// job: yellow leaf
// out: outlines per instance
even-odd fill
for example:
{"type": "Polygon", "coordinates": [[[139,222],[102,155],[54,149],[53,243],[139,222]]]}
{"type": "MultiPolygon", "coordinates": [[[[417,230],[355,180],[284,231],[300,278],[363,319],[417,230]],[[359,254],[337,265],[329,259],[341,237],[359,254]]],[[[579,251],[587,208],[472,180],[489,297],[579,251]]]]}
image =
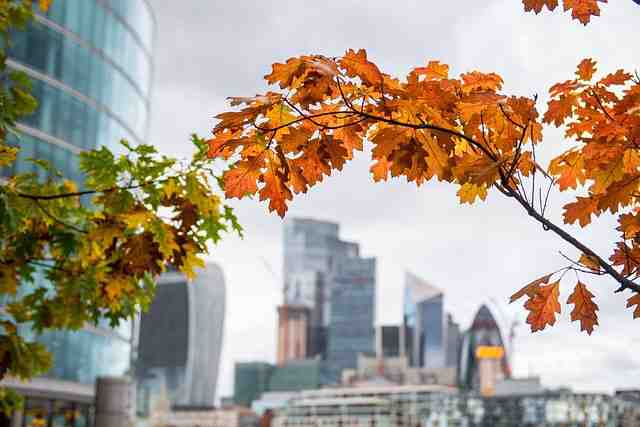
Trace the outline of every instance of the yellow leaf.
{"type": "Polygon", "coordinates": [[[594,271],[600,271],[601,266],[600,265],[598,261],[594,257],[584,254],[582,254],[579,260],[579,263],[588,268],[594,271]]]}
{"type": "Polygon", "coordinates": [[[44,12],[47,12],[50,7],[52,0],[39,0],[39,5],[40,9],[44,12]]]}
{"type": "Polygon", "coordinates": [[[465,183],[460,188],[457,193],[460,199],[460,203],[467,203],[471,204],[475,202],[476,198],[479,198],[484,201],[487,195],[487,189],[485,185],[478,185],[471,183],[465,183]]]}
{"type": "Polygon", "coordinates": [[[180,269],[186,275],[189,280],[193,280],[196,275],[195,268],[204,268],[205,264],[204,260],[203,260],[197,256],[195,246],[191,245],[185,245],[186,254],[182,260],[182,265],[180,269]]]}
{"type": "Polygon", "coordinates": [[[18,283],[15,269],[7,265],[0,265],[0,294],[16,295],[18,283]]]}
{"type": "Polygon", "coordinates": [[[121,215],[119,216],[126,224],[128,228],[133,229],[143,225],[155,216],[148,210],[143,208],[139,208],[121,215]]]}
{"type": "Polygon", "coordinates": [[[177,183],[176,179],[171,178],[166,181],[163,186],[163,193],[165,197],[170,198],[175,194],[180,194],[180,187],[177,183]]]}

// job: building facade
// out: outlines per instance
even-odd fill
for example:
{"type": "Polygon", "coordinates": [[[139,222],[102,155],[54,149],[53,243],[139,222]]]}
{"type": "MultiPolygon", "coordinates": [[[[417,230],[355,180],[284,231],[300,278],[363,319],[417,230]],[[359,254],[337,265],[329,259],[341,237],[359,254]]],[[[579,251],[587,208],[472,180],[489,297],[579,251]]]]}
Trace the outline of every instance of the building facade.
{"type": "MultiPolygon", "coordinates": [[[[335,223],[305,218],[294,218],[285,220],[283,237],[284,249],[284,306],[300,306],[307,307],[309,311],[306,357],[326,357],[327,341],[327,331],[330,319],[331,305],[331,277],[336,267],[336,262],[341,259],[359,257],[359,248],[357,244],[340,240],[339,235],[339,225],[335,223]]],[[[279,324],[285,323],[279,320],[279,324]]],[[[278,362],[286,362],[286,359],[278,362]]]]}
{"type": "Polygon", "coordinates": [[[331,280],[331,308],[327,339],[327,353],[325,367],[326,378],[332,383],[340,383],[342,370],[357,368],[358,354],[375,354],[375,333],[374,324],[375,318],[376,284],[375,276],[376,268],[375,258],[361,258],[346,258],[339,261],[331,280]]]}
{"type": "MultiPolygon", "coordinates": [[[[27,158],[47,160],[67,178],[81,180],[77,155],[83,150],[104,146],[113,147],[121,137],[136,143],[144,142],[147,134],[150,91],[153,65],[152,58],[155,22],[150,4],[145,0],[55,0],[46,14],[37,12],[34,21],[27,28],[12,35],[13,44],[8,51],[8,69],[25,72],[32,82],[33,93],[39,104],[35,113],[18,123],[19,137],[10,134],[8,142],[21,148],[17,161],[11,167],[0,170],[0,175],[6,176],[35,171],[35,167],[27,158]]],[[[105,321],[78,331],[54,331],[37,336],[25,329],[22,333],[45,344],[54,357],[54,367],[44,376],[27,383],[7,380],[3,383],[14,387],[26,396],[25,410],[15,422],[19,425],[69,425],[70,419],[78,426],[91,425],[92,418],[93,385],[97,376],[121,375],[129,372],[132,342],[131,323],[123,322],[118,329],[111,329],[105,321]]]]}
{"type": "Polygon", "coordinates": [[[138,408],[143,414],[153,412],[153,403],[165,394],[172,406],[214,406],[222,346],[225,310],[225,284],[222,270],[216,264],[207,263],[204,269],[199,271],[192,283],[181,273],[172,270],[162,274],[158,280],[155,298],[148,312],[142,314],[140,323],[138,357],[136,371],[138,382],[138,408]]]}
{"type": "Polygon", "coordinates": [[[376,328],[376,356],[379,358],[389,358],[402,356],[405,354],[404,329],[402,326],[383,325],[376,328]]]}
{"type": "Polygon", "coordinates": [[[404,303],[404,321],[407,352],[411,366],[430,368],[444,368],[446,363],[446,348],[444,318],[444,297],[442,291],[411,273],[407,273],[405,280],[404,303]]]}
{"type": "Polygon", "coordinates": [[[275,410],[272,426],[277,427],[358,426],[395,427],[417,426],[426,427],[560,427],[574,426],[603,427],[632,426],[634,412],[640,405],[610,395],[549,392],[539,394],[496,397],[484,397],[471,393],[458,393],[455,389],[438,386],[382,386],[365,388],[325,389],[299,393],[296,397],[291,397],[285,405],[275,410]]]}

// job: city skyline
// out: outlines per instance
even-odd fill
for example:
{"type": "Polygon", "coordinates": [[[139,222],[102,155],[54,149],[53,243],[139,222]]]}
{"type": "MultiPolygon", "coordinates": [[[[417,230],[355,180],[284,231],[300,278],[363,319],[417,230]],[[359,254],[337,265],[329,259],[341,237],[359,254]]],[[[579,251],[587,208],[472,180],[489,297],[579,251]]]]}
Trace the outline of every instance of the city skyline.
{"type": "MultiPolygon", "coordinates": [[[[160,27],[167,29],[158,35],[158,55],[151,140],[168,153],[186,154],[190,149],[187,138],[193,130],[207,136],[213,124],[212,116],[225,108],[224,97],[263,92],[261,76],[270,71],[270,64],[293,55],[312,52],[335,55],[349,48],[366,48],[372,59],[394,75],[433,58],[451,64],[453,74],[473,69],[498,72],[505,78],[509,91],[529,96],[532,91],[543,97],[551,83],[567,79],[567,74],[585,55],[599,59],[601,69],[634,68],[636,7],[631,1],[607,4],[607,17],[594,20],[587,31],[570,23],[563,13],[544,15],[547,31],[538,31],[541,17],[522,13],[521,3],[495,0],[486,2],[448,2],[432,7],[416,2],[398,9],[385,2],[374,2],[365,10],[352,1],[333,5],[302,6],[289,3],[285,9],[274,9],[265,3],[200,5],[188,8],[167,1],[155,3],[160,27]],[[326,28],[311,35],[304,24],[311,17],[326,23],[326,28]],[[373,37],[364,24],[344,25],[353,18],[378,29],[373,37]],[[213,39],[233,40],[232,46],[210,47],[213,39]],[[176,108],[186,119],[175,121],[176,108]],[[611,21],[616,23],[616,35],[610,32],[611,21]],[[578,43],[587,48],[577,51],[571,47],[578,43]],[[502,46],[499,56],[492,50],[497,44],[502,46]],[[556,44],[556,51],[542,48],[556,44]],[[192,65],[175,68],[176,63],[192,65]]],[[[378,308],[383,300],[386,308],[378,311],[377,324],[391,323],[402,314],[398,279],[406,268],[446,288],[448,299],[445,307],[461,325],[468,325],[479,303],[496,299],[510,317],[514,315],[522,322],[526,316],[519,303],[506,308],[507,297],[516,289],[562,263],[557,249],[574,254],[551,236],[524,221],[512,207],[489,194],[490,203],[461,208],[451,188],[433,182],[420,188],[398,182],[372,185],[365,156],[358,156],[339,177],[334,175],[292,204],[289,216],[316,216],[341,221],[347,240],[361,240],[363,256],[373,254],[379,258],[378,308]]],[[[220,390],[231,391],[234,359],[273,359],[275,352],[276,305],[280,302],[281,219],[266,213],[266,206],[252,201],[233,202],[247,233],[244,240],[231,237],[213,249],[211,258],[225,265],[229,281],[229,320],[225,336],[238,338],[224,349],[220,390]],[[276,277],[265,268],[265,259],[276,277]]],[[[630,313],[619,308],[620,295],[608,295],[610,283],[597,279],[590,280],[604,320],[591,337],[581,334],[564,311],[555,329],[532,334],[524,327],[517,328],[515,374],[540,374],[547,385],[573,384],[580,390],[611,391],[616,387],[632,386],[628,373],[640,371],[640,363],[624,341],[640,342],[630,313]],[[585,354],[584,368],[572,363],[575,352],[585,354]]],[[[605,252],[609,234],[595,230],[587,239],[598,251],[605,252]]],[[[552,200],[550,214],[560,215],[561,198],[552,200]]],[[[548,138],[562,139],[560,133],[548,130],[548,138]]],[[[540,155],[547,159],[554,153],[546,152],[540,155]]]]}

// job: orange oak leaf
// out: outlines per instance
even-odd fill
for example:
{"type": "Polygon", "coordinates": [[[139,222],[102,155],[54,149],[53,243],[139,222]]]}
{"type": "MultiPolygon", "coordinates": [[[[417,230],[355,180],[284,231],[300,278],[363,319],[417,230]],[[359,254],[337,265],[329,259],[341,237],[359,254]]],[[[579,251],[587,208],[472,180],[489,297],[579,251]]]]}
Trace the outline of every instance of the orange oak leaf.
{"type": "Polygon", "coordinates": [[[387,158],[381,157],[383,158],[378,158],[376,162],[372,166],[371,164],[370,170],[373,175],[373,178],[375,182],[387,180],[388,176],[390,170],[391,162],[386,159],[387,158]]]}
{"type": "Polygon", "coordinates": [[[283,177],[276,171],[272,171],[273,167],[269,167],[263,176],[265,185],[259,192],[260,200],[269,200],[269,209],[278,213],[283,218],[287,210],[286,200],[292,200],[292,194],[288,187],[285,185],[283,177]]]}
{"type": "Polygon", "coordinates": [[[595,73],[596,71],[596,62],[589,58],[587,58],[582,60],[579,64],[577,69],[576,74],[581,80],[586,81],[590,81],[595,73]]]}
{"type": "Polygon", "coordinates": [[[533,11],[537,14],[541,12],[545,5],[551,12],[558,6],[558,0],[523,0],[524,8],[525,6],[525,11],[533,11]]]}
{"type": "Polygon", "coordinates": [[[576,197],[577,201],[568,204],[564,206],[565,211],[563,215],[565,223],[572,224],[578,221],[581,227],[584,227],[591,223],[591,215],[597,211],[598,207],[596,199],[588,197],[576,197]]]}
{"type": "Polygon", "coordinates": [[[517,300],[526,295],[531,298],[539,291],[540,285],[548,283],[550,279],[554,273],[550,273],[535,280],[526,285],[518,291],[511,296],[509,302],[512,303],[517,300]]]}
{"type": "Polygon", "coordinates": [[[426,67],[418,67],[413,70],[417,76],[424,76],[428,80],[433,80],[448,79],[449,67],[447,64],[442,64],[438,61],[429,61],[426,67]]]}
{"type": "Polygon", "coordinates": [[[595,325],[598,325],[598,319],[596,311],[600,308],[593,301],[594,296],[583,283],[578,282],[575,287],[573,292],[569,297],[566,304],[573,304],[574,307],[571,313],[571,320],[574,321],[580,320],[581,331],[586,331],[590,336],[593,331],[595,325]]]}
{"type": "MultiPolygon", "coordinates": [[[[563,7],[565,12],[571,10],[573,18],[585,25],[589,23],[591,16],[600,16],[600,9],[597,2],[607,3],[607,0],[563,0],[563,7]]],[[[546,6],[551,11],[555,10],[559,4],[559,0],[523,0],[524,7],[525,11],[532,11],[537,14],[541,12],[543,7],[546,6]]]]}
{"type": "Polygon", "coordinates": [[[547,325],[554,326],[556,319],[556,314],[561,312],[561,308],[559,302],[559,286],[560,282],[557,281],[548,285],[539,287],[536,293],[525,302],[524,306],[529,312],[526,322],[531,326],[532,332],[543,330],[547,325]]]}
{"type": "Polygon", "coordinates": [[[223,174],[224,188],[226,197],[233,198],[241,198],[249,194],[254,194],[258,191],[258,187],[257,183],[262,174],[261,169],[264,165],[264,158],[261,156],[247,160],[243,160],[236,163],[227,171],[223,174]]]}
{"type": "Polygon", "coordinates": [[[376,86],[381,84],[383,80],[382,74],[376,65],[367,59],[367,55],[365,50],[361,49],[356,52],[350,48],[340,60],[340,65],[344,67],[350,77],[359,77],[365,85],[376,86]]]}
{"type": "Polygon", "coordinates": [[[543,123],[552,123],[557,127],[563,125],[567,118],[572,116],[574,109],[577,104],[578,100],[577,96],[570,94],[562,94],[556,99],[551,99],[548,103],[548,108],[543,117],[543,123]]]}
{"type": "Polygon", "coordinates": [[[633,313],[633,318],[640,318],[640,293],[637,293],[629,298],[627,301],[627,308],[631,307],[636,306],[633,313]]]}

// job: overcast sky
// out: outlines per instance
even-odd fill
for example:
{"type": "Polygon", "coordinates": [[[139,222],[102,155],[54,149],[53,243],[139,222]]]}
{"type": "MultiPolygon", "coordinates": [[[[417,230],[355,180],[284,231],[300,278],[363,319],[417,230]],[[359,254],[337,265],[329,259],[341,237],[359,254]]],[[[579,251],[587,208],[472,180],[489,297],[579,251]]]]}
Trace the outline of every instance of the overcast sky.
{"type": "MultiPolygon", "coordinates": [[[[631,70],[640,67],[637,26],[640,21],[640,8],[630,0],[618,0],[604,6],[604,14],[586,29],[565,14],[524,15],[520,0],[380,1],[264,1],[151,0],[159,23],[155,55],[156,70],[149,141],[171,155],[186,156],[192,151],[187,137],[194,131],[206,136],[214,124],[213,115],[224,110],[226,96],[247,96],[266,91],[263,77],[275,61],[281,62],[294,55],[312,53],[337,56],[349,48],[364,48],[383,71],[400,76],[434,58],[451,65],[454,75],[474,69],[502,74],[506,92],[526,96],[539,93],[543,102],[549,85],[572,78],[575,66],[583,57],[593,57],[607,73],[621,67],[631,70]]],[[[359,242],[364,255],[377,257],[377,323],[400,323],[404,270],[412,271],[445,291],[445,307],[465,329],[481,303],[500,304],[505,323],[513,319],[523,322],[526,316],[520,302],[507,307],[508,296],[527,282],[566,264],[557,250],[575,256],[576,252],[536,225],[515,204],[492,192],[485,204],[459,206],[454,187],[433,182],[419,188],[401,181],[374,185],[368,173],[367,153],[363,153],[344,169],[292,203],[288,216],[304,216],[339,222],[343,238],[359,242]]],[[[545,386],[569,385],[580,391],[610,391],[619,387],[637,387],[640,380],[640,320],[633,321],[631,311],[624,309],[626,294],[612,294],[614,283],[585,276],[600,306],[601,325],[590,338],[571,323],[565,307],[556,327],[534,334],[521,324],[516,330],[514,370],[517,375],[540,375],[545,386]]],[[[223,355],[218,397],[233,393],[233,361],[275,360],[276,306],[281,301],[282,223],[278,216],[267,213],[265,204],[250,200],[232,203],[247,233],[244,241],[231,235],[212,251],[212,258],[224,268],[227,286],[227,309],[223,355]]],[[[568,227],[608,257],[614,221],[602,217],[588,233],[568,227]]],[[[545,129],[546,159],[567,146],[557,130],[545,129]]],[[[563,196],[552,196],[552,207],[556,220],[560,215],[563,196]]],[[[573,284],[568,277],[560,297],[565,301],[573,284]]]]}

